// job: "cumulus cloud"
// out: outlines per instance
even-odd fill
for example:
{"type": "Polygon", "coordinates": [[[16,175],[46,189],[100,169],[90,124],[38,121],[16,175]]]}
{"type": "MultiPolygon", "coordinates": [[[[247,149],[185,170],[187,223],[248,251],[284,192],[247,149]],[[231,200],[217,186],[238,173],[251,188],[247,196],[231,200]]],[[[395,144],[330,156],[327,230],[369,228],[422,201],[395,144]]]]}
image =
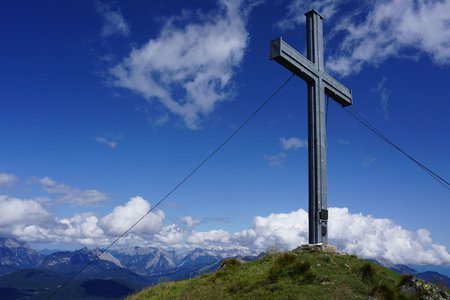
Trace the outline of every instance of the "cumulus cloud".
{"type": "Polygon", "coordinates": [[[19,178],[16,176],[12,174],[6,173],[0,173],[0,187],[9,187],[13,186],[19,182],[19,178]]]}
{"type": "Polygon", "coordinates": [[[168,246],[175,247],[179,246],[184,247],[185,245],[185,241],[188,235],[188,231],[187,231],[183,228],[175,224],[170,224],[172,225],[164,226],[162,229],[158,234],[155,234],[156,241],[168,246]]]}
{"type": "MultiPolygon", "coordinates": [[[[120,235],[130,228],[137,220],[150,210],[150,203],[141,197],[137,196],[137,197],[132,198],[124,205],[115,207],[111,213],[103,217],[100,221],[100,225],[111,235],[120,235]]],[[[160,231],[163,226],[164,214],[160,209],[154,212],[151,212],[134,227],[131,231],[133,233],[144,236],[149,236],[160,231]]]]}
{"type": "Polygon", "coordinates": [[[114,85],[134,91],[148,100],[156,100],[172,113],[181,117],[186,125],[192,129],[198,128],[201,117],[210,114],[219,102],[229,99],[232,94],[232,78],[242,61],[249,37],[246,28],[247,17],[249,10],[244,8],[241,0],[219,0],[219,8],[207,14],[201,13],[184,13],[190,16],[188,22],[184,16],[171,18],[164,26],[157,37],[151,39],[145,44],[138,48],[134,48],[128,56],[120,63],[110,70],[114,85]]]}
{"type": "Polygon", "coordinates": [[[295,137],[286,138],[282,137],[284,138],[280,138],[280,143],[281,147],[285,150],[296,150],[300,148],[305,148],[309,145],[308,144],[307,140],[299,139],[301,138],[295,137]]]}
{"type": "Polygon", "coordinates": [[[186,216],[182,218],[182,220],[186,225],[186,226],[190,228],[196,225],[201,223],[202,222],[198,219],[195,219],[191,216],[186,216]]]}
{"type": "Polygon", "coordinates": [[[236,235],[238,241],[244,245],[251,248],[255,248],[262,252],[273,247],[284,250],[292,249],[300,245],[308,243],[308,213],[301,209],[290,213],[271,214],[266,217],[258,216],[254,218],[252,229],[242,231],[236,235]]]}
{"type": "Polygon", "coordinates": [[[34,200],[16,198],[4,195],[0,195],[0,211],[2,212],[2,216],[0,219],[0,236],[11,236],[18,237],[23,240],[28,241],[47,240],[48,232],[47,228],[54,228],[54,220],[50,213],[38,202],[34,200]]]}
{"type": "Polygon", "coordinates": [[[130,31],[129,25],[125,20],[121,13],[120,9],[118,8],[117,3],[113,2],[107,4],[100,1],[96,1],[96,6],[97,12],[101,15],[103,23],[100,33],[101,37],[106,37],[117,34],[118,35],[128,36],[130,31]]]}
{"type": "Polygon", "coordinates": [[[104,230],[100,227],[99,223],[100,221],[98,217],[91,213],[85,213],[81,214],[77,214],[71,217],[65,218],[58,220],[58,221],[61,226],[56,230],[55,230],[54,234],[61,238],[58,239],[64,238],[70,241],[72,241],[85,246],[107,246],[110,241],[104,230]]]}
{"type": "MultiPolygon", "coordinates": [[[[199,247],[223,250],[237,249],[242,253],[258,253],[273,248],[284,250],[290,250],[308,242],[308,213],[302,209],[286,213],[274,213],[267,216],[257,216],[249,229],[236,232],[230,232],[220,229],[202,231],[194,230],[192,226],[185,226],[181,224],[162,225],[165,217],[162,211],[152,212],[118,243],[128,246],[133,245],[145,246],[147,245],[191,249],[199,247]]],[[[91,213],[83,213],[64,218],[55,218],[36,201],[16,198],[0,195],[0,210],[3,216],[0,220],[0,235],[11,236],[30,242],[51,243],[74,243],[87,246],[106,246],[119,235],[128,229],[151,208],[150,203],[141,197],[131,198],[126,204],[117,206],[108,214],[101,216],[91,213]]],[[[433,242],[430,232],[425,229],[420,229],[415,232],[403,228],[391,220],[351,212],[346,208],[329,208],[329,243],[337,246],[339,250],[362,257],[400,264],[432,264],[437,265],[450,264],[450,254],[444,246],[433,242]]],[[[196,224],[196,220],[189,216],[182,219],[183,223],[196,224]]]]}
{"type": "MultiPolygon", "coordinates": [[[[450,255],[444,246],[434,243],[429,232],[425,229],[420,229],[416,232],[409,231],[389,219],[375,218],[369,215],[356,214],[350,213],[347,208],[330,208],[329,233],[329,242],[344,252],[357,255],[361,257],[380,260],[398,264],[450,264],[450,255]]],[[[259,216],[255,217],[251,228],[243,231],[232,233],[223,230],[197,231],[190,230],[176,225],[167,226],[158,234],[156,242],[166,243],[171,246],[177,246],[184,245],[192,248],[200,246],[207,248],[226,249],[240,249],[245,252],[259,253],[268,249],[275,248],[282,250],[290,250],[308,242],[308,213],[302,209],[288,213],[275,213],[268,216],[259,216]]]]}
{"type": "Polygon", "coordinates": [[[105,194],[96,190],[91,189],[83,190],[76,188],[70,186],[64,183],[58,183],[49,177],[47,176],[36,180],[45,191],[51,194],[55,194],[60,195],[58,201],[75,205],[88,206],[92,205],[96,205],[107,200],[108,200],[108,196],[105,194]]]}
{"type": "Polygon", "coordinates": [[[43,222],[47,221],[50,215],[41,205],[41,204],[33,200],[25,200],[4,195],[0,195],[0,211],[2,212],[2,216],[0,219],[0,226],[1,230],[5,230],[7,228],[13,227],[19,224],[23,225],[36,224],[40,224],[43,222]]]}
{"type": "Polygon", "coordinates": [[[417,1],[403,0],[382,0],[358,2],[358,5],[351,5],[350,1],[315,0],[311,6],[310,1],[296,0],[288,8],[287,18],[280,22],[280,27],[291,28],[304,21],[304,12],[312,6],[323,13],[325,17],[331,17],[339,15],[339,21],[333,25],[331,37],[341,32],[344,37],[338,45],[337,52],[328,59],[327,68],[344,76],[359,72],[365,64],[377,65],[391,57],[409,58],[424,54],[428,55],[436,65],[450,65],[450,54],[448,50],[450,42],[450,14],[450,0],[421,0],[417,1]]]}
{"type": "MultiPolygon", "coordinates": [[[[47,243],[74,243],[87,246],[107,246],[113,239],[127,230],[150,209],[150,203],[141,197],[133,197],[124,205],[116,206],[111,213],[99,217],[93,213],[87,212],[63,218],[52,216],[41,204],[33,200],[21,199],[0,195],[0,210],[2,214],[0,221],[0,236],[13,236],[25,241],[47,243]]],[[[156,233],[162,232],[164,216],[163,211],[155,211],[146,216],[130,233],[128,237],[140,242],[148,240],[156,233]]]]}
{"type": "Polygon", "coordinates": [[[394,263],[401,264],[411,263],[418,264],[450,264],[450,255],[444,246],[433,243],[429,232],[424,229],[420,229],[416,232],[409,231],[403,228],[399,225],[388,219],[378,219],[371,216],[365,216],[361,214],[350,214],[347,208],[332,208],[330,211],[330,220],[329,233],[331,242],[346,252],[353,253],[366,258],[384,259],[394,263]]]}
{"type": "Polygon", "coordinates": [[[216,247],[219,246],[230,246],[230,239],[231,235],[229,232],[222,230],[209,230],[211,231],[201,232],[194,231],[190,233],[187,239],[187,243],[192,245],[195,247],[200,247],[205,244],[210,246],[213,245],[216,247]]]}
{"type": "Polygon", "coordinates": [[[98,245],[106,245],[109,240],[104,234],[103,230],[98,226],[98,218],[91,213],[77,214],[71,217],[60,219],[53,216],[38,202],[34,200],[23,199],[0,195],[0,210],[2,213],[2,218],[0,218],[0,235],[5,236],[13,236],[22,240],[30,242],[53,243],[51,242],[64,243],[76,243],[87,246],[98,245]]]}

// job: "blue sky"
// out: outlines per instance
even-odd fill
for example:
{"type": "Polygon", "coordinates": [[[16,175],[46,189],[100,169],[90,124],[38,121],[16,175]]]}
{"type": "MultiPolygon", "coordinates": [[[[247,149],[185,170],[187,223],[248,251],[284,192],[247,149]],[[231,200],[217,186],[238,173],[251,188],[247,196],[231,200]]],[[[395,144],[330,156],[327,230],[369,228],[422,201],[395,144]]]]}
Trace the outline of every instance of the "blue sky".
{"type": "MultiPolygon", "coordinates": [[[[216,147],[291,74],[269,58],[269,42],[279,36],[303,53],[305,49],[304,13],[313,7],[324,15],[325,57],[327,70],[353,91],[354,109],[414,157],[448,180],[450,173],[450,140],[448,136],[450,108],[450,1],[408,1],[404,0],[362,1],[264,1],[221,0],[217,1],[80,1],[3,1],[0,10],[0,105],[0,179],[1,235],[23,239],[39,247],[67,248],[104,246],[160,199],[216,147]]],[[[294,77],[269,105],[203,168],[146,219],[122,244],[153,245],[176,247],[235,247],[245,250],[264,250],[270,247],[290,248],[307,241],[307,114],[306,83],[294,77]]],[[[384,258],[396,262],[450,264],[448,227],[449,191],[392,148],[359,124],[331,99],[328,110],[328,185],[330,213],[330,239],[342,249],[367,257],[384,258]]]]}

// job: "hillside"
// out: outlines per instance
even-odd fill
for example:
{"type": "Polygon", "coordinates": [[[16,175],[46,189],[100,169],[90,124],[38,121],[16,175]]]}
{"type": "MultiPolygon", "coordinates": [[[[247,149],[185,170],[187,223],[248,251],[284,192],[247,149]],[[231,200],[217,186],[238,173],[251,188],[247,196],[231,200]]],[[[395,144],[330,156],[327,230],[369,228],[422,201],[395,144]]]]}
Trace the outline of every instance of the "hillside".
{"type": "Polygon", "coordinates": [[[281,253],[271,253],[261,259],[247,262],[243,262],[236,259],[227,259],[223,261],[221,267],[218,271],[188,280],[161,284],[155,287],[144,290],[137,294],[128,298],[128,300],[155,299],[301,299],[369,299],[374,296],[378,299],[450,299],[448,291],[406,275],[401,275],[388,269],[365,260],[360,259],[355,256],[337,253],[328,248],[324,249],[301,247],[291,252],[281,253]]]}

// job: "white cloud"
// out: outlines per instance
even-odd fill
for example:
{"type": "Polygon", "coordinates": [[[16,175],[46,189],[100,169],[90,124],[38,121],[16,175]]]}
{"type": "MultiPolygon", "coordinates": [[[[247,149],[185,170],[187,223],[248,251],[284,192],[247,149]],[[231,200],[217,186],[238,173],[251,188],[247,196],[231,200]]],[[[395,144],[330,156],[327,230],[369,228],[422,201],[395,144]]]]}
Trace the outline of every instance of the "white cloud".
{"type": "Polygon", "coordinates": [[[42,178],[37,180],[37,181],[42,187],[45,191],[51,194],[60,194],[58,201],[75,205],[89,206],[90,205],[96,205],[107,200],[108,200],[108,196],[105,194],[96,190],[91,189],[83,190],[75,188],[63,183],[57,183],[52,179],[46,176],[42,178]]]}
{"type": "MultiPolygon", "coordinates": [[[[409,231],[388,219],[380,219],[360,214],[351,214],[347,208],[330,208],[329,231],[329,243],[335,245],[342,251],[362,257],[400,264],[450,264],[450,255],[444,246],[433,243],[430,233],[424,229],[420,229],[416,232],[409,231]]],[[[157,236],[158,241],[170,246],[194,248],[199,246],[207,248],[226,249],[241,249],[247,252],[257,253],[273,248],[284,250],[290,250],[308,242],[308,214],[304,209],[300,209],[289,213],[271,214],[265,217],[261,216],[255,217],[251,228],[243,231],[232,233],[222,230],[214,230],[199,232],[173,225],[165,227],[157,236]]]]}
{"type": "Polygon", "coordinates": [[[97,11],[101,16],[103,20],[102,27],[100,33],[102,37],[106,37],[117,34],[119,35],[128,36],[130,31],[129,26],[123,17],[119,8],[112,6],[117,6],[115,2],[107,4],[100,1],[96,1],[96,7],[97,11]]]}
{"type": "Polygon", "coordinates": [[[279,23],[285,28],[290,28],[304,21],[304,13],[308,7],[315,7],[327,17],[335,16],[340,19],[328,30],[332,30],[332,37],[339,33],[344,36],[343,40],[339,43],[337,52],[328,60],[327,67],[343,76],[359,72],[365,64],[378,65],[390,57],[411,58],[411,52],[414,58],[421,54],[427,54],[433,62],[439,65],[450,65],[450,54],[448,50],[450,42],[450,13],[450,0],[427,0],[412,1],[408,0],[381,0],[360,2],[356,5],[346,5],[348,1],[341,2],[328,0],[317,0],[313,2],[314,6],[310,6],[310,1],[297,0],[288,7],[287,18],[279,23]]]}
{"type": "MultiPolygon", "coordinates": [[[[150,210],[150,203],[140,196],[131,198],[125,205],[115,207],[111,213],[101,218],[100,225],[105,231],[112,235],[120,235],[130,228],[137,220],[150,210]]],[[[160,209],[154,212],[151,212],[134,227],[130,232],[143,236],[150,236],[161,231],[165,215],[160,209]]]]}
{"type": "Polygon", "coordinates": [[[264,157],[268,162],[270,166],[275,167],[281,167],[283,163],[287,157],[286,153],[282,152],[280,152],[280,153],[272,155],[264,155],[264,157]]]}
{"type": "MultiPolygon", "coordinates": [[[[180,226],[176,224],[163,225],[164,215],[162,211],[152,212],[118,243],[127,246],[135,245],[145,246],[149,245],[165,247],[190,248],[240,249],[245,253],[258,253],[273,248],[284,250],[290,250],[308,242],[308,213],[302,209],[288,213],[274,213],[267,216],[258,216],[254,218],[251,228],[234,233],[219,229],[204,231],[197,231],[188,226],[180,226]]],[[[141,197],[133,197],[124,205],[117,206],[108,214],[102,217],[91,213],[76,214],[70,217],[59,219],[54,217],[37,202],[0,195],[0,210],[2,214],[0,221],[0,235],[11,236],[30,242],[51,243],[69,243],[90,246],[105,246],[133,225],[150,207],[150,203],[141,197]]],[[[450,255],[445,246],[433,243],[430,232],[425,229],[420,229],[415,232],[405,229],[391,220],[378,218],[367,215],[350,213],[347,208],[329,208],[329,243],[337,246],[339,250],[362,257],[400,264],[432,264],[437,265],[450,264],[450,255]]],[[[186,223],[193,224],[195,220],[188,216],[182,220],[186,223]]]]}
{"type": "Polygon", "coordinates": [[[186,216],[182,218],[182,220],[186,225],[186,226],[190,228],[196,225],[201,223],[201,221],[197,219],[195,219],[191,216],[186,216]]]}
{"type": "Polygon", "coordinates": [[[287,13],[285,19],[279,21],[276,25],[281,29],[293,29],[297,26],[305,23],[306,19],[304,14],[309,11],[313,8],[320,13],[323,17],[328,19],[334,15],[338,9],[343,3],[348,2],[348,0],[343,0],[339,1],[333,0],[315,0],[311,1],[301,0],[292,0],[287,7],[287,13]]]}
{"type": "Polygon", "coordinates": [[[187,239],[187,242],[195,247],[200,247],[203,245],[207,245],[210,247],[214,245],[223,245],[230,246],[230,239],[231,235],[229,232],[222,230],[211,230],[204,232],[199,232],[195,231],[191,232],[187,239]]]}
{"type": "Polygon", "coordinates": [[[25,200],[4,195],[0,195],[0,209],[2,217],[0,219],[0,230],[4,230],[12,226],[21,225],[40,224],[40,223],[48,221],[50,215],[41,205],[41,204],[33,200],[25,200]]]}
{"type": "Polygon", "coordinates": [[[4,173],[0,173],[0,187],[9,187],[13,186],[19,182],[19,178],[16,176],[12,174],[4,173]]]}
{"type": "Polygon", "coordinates": [[[106,236],[105,232],[99,225],[99,218],[91,213],[85,213],[81,214],[77,214],[71,217],[67,218],[60,219],[59,222],[62,226],[61,226],[55,231],[55,235],[69,240],[85,246],[106,246],[110,243],[110,239],[106,236]]]}
{"type": "MultiPolygon", "coordinates": [[[[100,217],[91,212],[83,213],[60,219],[53,216],[35,200],[27,200],[0,195],[0,210],[2,214],[0,221],[0,236],[12,236],[29,242],[52,243],[68,243],[89,246],[107,246],[116,237],[132,226],[151,206],[143,197],[133,197],[125,205],[115,207],[110,214],[100,217]]],[[[151,213],[138,224],[125,239],[140,243],[147,240],[155,233],[161,232],[163,228],[164,213],[160,210],[151,213]]],[[[46,179],[50,184],[52,179],[46,179]]]]}
{"type": "Polygon", "coordinates": [[[158,126],[162,126],[166,124],[169,120],[169,115],[166,113],[161,115],[153,121],[153,125],[158,126]]]}
{"type": "Polygon", "coordinates": [[[39,203],[37,201],[6,196],[7,195],[0,195],[0,209],[2,216],[0,219],[0,236],[14,236],[26,241],[47,241],[48,232],[48,228],[54,228],[55,223],[53,218],[49,212],[39,203]]]}
{"type": "Polygon", "coordinates": [[[308,213],[301,209],[290,213],[270,214],[269,216],[265,217],[258,216],[254,218],[252,229],[240,232],[237,236],[238,240],[246,246],[250,248],[254,248],[263,251],[273,247],[284,250],[291,249],[308,242],[307,233],[308,235],[308,213]]]}
{"type": "Polygon", "coordinates": [[[94,138],[95,141],[99,143],[107,146],[112,149],[115,149],[117,145],[117,141],[116,141],[109,139],[108,139],[104,137],[98,136],[94,138]]]}
{"type": "Polygon", "coordinates": [[[386,77],[383,77],[379,83],[377,85],[375,89],[375,92],[379,94],[380,98],[380,102],[379,103],[380,109],[383,115],[386,120],[389,118],[388,109],[388,99],[389,101],[391,91],[390,90],[386,88],[385,83],[386,85],[386,77]]]}
{"type": "Polygon", "coordinates": [[[184,246],[184,242],[186,239],[188,232],[181,227],[175,224],[170,224],[172,225],[164,226],[162,229],[159,233],[155,235],[156,240],[160,242],[165,245],[167,245],[173,247],[180,246],[184,246]]]}
{"type": "Polygon", "coordinates": [[[100,238],[104,236],[104,232],[99,226],[99,221],[98,217],[90,213],[85,213],[83,214],[77,214],[69,218],[64,218],[58,221],[62,224],[66,224],[68,226],[64,230],[64,235],[73,237],[82,238],[100,238]]]}
{"type": "Polygon", "coordinates": [[[133,49],[129,55],[119,64],[110,70],[114,85],[129,89],[141,95],[148,100],[157,100],[170,112],[181,117],[186,125],[193,129],[198,128],[202,116],[210,114],[218,103],[229,99],[232,95],[232,77],[242,61],[249,37],[245,26],[248,13],[244,8],[241,0],[219,0],[219,10],[206,14],[190,13],[189,23],[182,17],[171,18],[162,29],[158,37],[151,39],[142,47],[133,49]],[[176,23],[185,23],[177,26],[176,23]]]}
{"type": "Polygon", "coordinates": [[[330,221],[329,231],[331,243],[335,244],[341,249],[347,252],[353,253],[366,258],[385,259],[391,262],[401,264],[450,264],[450,255],[443,245],[433,244],[429,232],[424,229],[413,232],[404,229],[399,225],[388,219],[378,219],[371,216],[365,216],[361,214],[350,214],[347,208],[332,208],[330,211],[330,221]]]}
{"type": "Polygon", "coordinates": [[[283,138],[285,137],[281,138],[280,139],[280,143],[281,147],[285,150],[296,150],[300,148],[306,148],[308,145],[308,141],[306,140],[301,139],[297,137],[283,138]]]}

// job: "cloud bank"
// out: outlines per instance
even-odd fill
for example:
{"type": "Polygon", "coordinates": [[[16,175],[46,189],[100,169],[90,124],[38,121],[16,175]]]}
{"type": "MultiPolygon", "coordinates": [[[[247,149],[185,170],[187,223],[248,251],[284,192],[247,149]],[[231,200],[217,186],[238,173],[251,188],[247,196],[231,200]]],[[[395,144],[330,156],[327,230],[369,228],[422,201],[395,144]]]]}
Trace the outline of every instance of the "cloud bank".
{"type": "Polygon", "coordinates": [[[120,63],[110,70],[114,86],[125,88],[137,93],[150,101],[157,101],[172,113],[179,116],[189,128],[194,129],[198,128],[202,117],[211,113],[219,102],[229,99],[232,95],[232,78],[242,61],[249,40],[246,24],[248,12],[244,7],[241,0],[220,0],[218,9],[207,14],[187,12],[182,16],[169,19],[160,32],[158,37],[150,39],[146,44],[132,50],[130,54],[120,63]]]}
{"type": "Polygon", "coordinates": [[[358,6],[352,5],[352,1],[315,0],[315,1],[295,0],[288,7],[287,17],[279,22],[278,26],[285,29],[291,29],[305,22],[304,13],[312,7],[321,12],[324,17],[333,20],[339,15],[339,22],[334,23],[332,28],[329,27],[325,30],[332,30],[331,37],[341,33],[344,38],[339,42],[337,52],[328,59],[327,68],[343,76],[357,73],[367,64],[376,66],[391,57],[410,58],[416,58],[422,54],[427,55],[435,64],[448,66],[450,62],[450,51],[448,51],[450,43],[450,0],[420,0],[416,1],[404,0],[380,0],[359,2],[358,6]]]}
{"type": "MultiPolygon", "coordinates": [[[[304,209],[286,213],[274,213],[267,216],[258,216],[254,218],[251,228],[237,232],[230,232],[220,229],[201,231],[195,230],[195,226],[201,222],[189,216],[182,218],[179,224],[164,224],[165,215],[160,209],[150,213],[145,219],[131,230],[129,234],[119,241],[119,245],[126,246],[136,245],[143,246],[149,245],[162,247],[189,248],[199,247],[221,249],[236,249],[248,253],[258,253],[273,248],[288,250],[308,242],[308,214],[304,209]]],[[[52,243],[73,243],[89,246],[106,246],[119,235],[123,233],[151,208],[150,203],[142,197],[133,197],[126,204],[117,206],[109,213],[103,216],[98,216],[92,213],[84,213],[61,219],[54,217],[39,203],[33,200],[21,199],[0,195],[0,211],[5,212],[5,217],[0,220],[0,234],[4,236],[12,236],[29,242],[52,243]]],[[[444,246],[434,243],[429,232],[425,229],[420,229],[415,232],[405,229],[391,220],[377,218],[367,215],[350,213],[347,208],[330,208],[329,233],[330,244],[337,245],[340,250],[366,258],[380,259],[394,263],[409,264],[450,264],[450,255],[444,246]]]]}

